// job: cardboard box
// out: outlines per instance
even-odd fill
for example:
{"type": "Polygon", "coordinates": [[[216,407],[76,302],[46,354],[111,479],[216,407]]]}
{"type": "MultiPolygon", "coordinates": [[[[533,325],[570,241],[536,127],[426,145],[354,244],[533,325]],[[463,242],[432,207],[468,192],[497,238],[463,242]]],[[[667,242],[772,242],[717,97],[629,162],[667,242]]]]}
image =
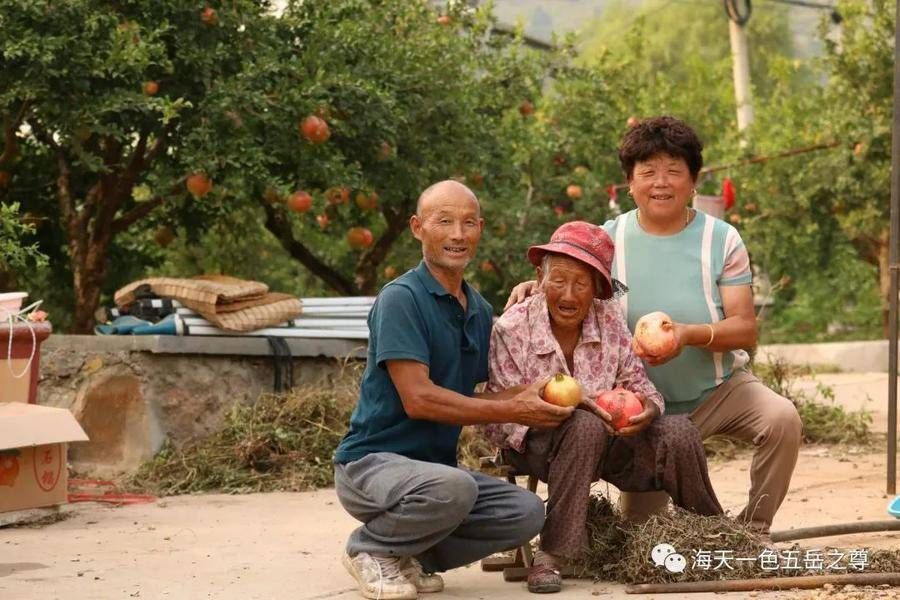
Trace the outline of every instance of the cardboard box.
{"type": "Polygon", "coordinates": [[[22,402],[35,403],[38,386],[38,377],[40,369],[40,345],[50,334],[52,329],[50,322],[28,323],[16,323],[12,329],[12,353],[9,357],[10,342],[10,329],[8,323],[0,322],[0,402],[22,402]]]}
{"type": "Polygon", "coordinates": [[[18,402],[0,403],[0,512],[56,505],[67,502],[68,475],[67,468],[67,443],[89,439],[74,417],[67,409],[53,408],[18,402]]]}

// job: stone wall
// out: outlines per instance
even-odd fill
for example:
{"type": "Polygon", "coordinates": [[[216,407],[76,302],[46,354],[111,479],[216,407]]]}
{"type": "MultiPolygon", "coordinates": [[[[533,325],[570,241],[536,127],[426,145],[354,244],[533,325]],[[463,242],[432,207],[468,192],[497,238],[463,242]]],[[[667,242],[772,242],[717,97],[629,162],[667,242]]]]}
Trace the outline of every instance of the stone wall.
{"type": "MultiPolygon", "coordinates": [[[[87,443],[72,444],[69,451],[69,462],[77,472],[99,477],[106,477],[131,471],[158,451],[166,439],[181,444],[206,436],[218,428],[227,412],[236,404],[249,402],[273,389],[274,367],[266,340],[259,338],[114,337],[53,335],[41,347],[41,367],[38,404],[71,409],[91,440],[87,443]]],[[[295,385],[325,382],[339,373],[343,359],[364,356],[364,348],[357,343],[338,340],[290,340],[295,385]]]]}

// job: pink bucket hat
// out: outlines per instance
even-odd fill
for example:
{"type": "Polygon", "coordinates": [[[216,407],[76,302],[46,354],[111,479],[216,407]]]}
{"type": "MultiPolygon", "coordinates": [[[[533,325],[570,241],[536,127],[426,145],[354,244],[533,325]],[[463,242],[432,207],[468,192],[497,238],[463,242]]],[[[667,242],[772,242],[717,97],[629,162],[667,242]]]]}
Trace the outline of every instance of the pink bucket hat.
{"type": "Polygon", "coordinates": [[[597,297],[603,299],[609,299],[613,297],[613,292],[617,287],[611,277],[611,268],[614,251],[614,244],[612,240],[602,227],[582,221],[572,221],[562,225],[552,234],[549,244],[531,246],[527,252],[528,259],[534,266],[540,266],[544,255],[548,252],[567,256],[583,262],[600,273],[602,281],[606,284],[602,290],[597,290],[597,297]]]}

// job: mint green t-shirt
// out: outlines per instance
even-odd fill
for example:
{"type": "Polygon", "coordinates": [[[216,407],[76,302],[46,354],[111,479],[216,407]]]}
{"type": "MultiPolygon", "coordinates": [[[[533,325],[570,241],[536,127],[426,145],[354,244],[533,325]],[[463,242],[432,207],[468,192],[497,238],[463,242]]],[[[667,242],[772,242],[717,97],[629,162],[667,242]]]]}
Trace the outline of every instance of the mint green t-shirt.
{"type": "MultiPolygon", "coordinates": [[[[639,225],[634,210],[605,223],[604,228],[615,242],[613,276],[630,289],[620,300],[632,334],[638,318],[650,312],[664,311],[678,323],[714,323],[725,318],[719,286],[750,285],[751,279],[749,256],[737,230],[728,223],[698,211],[695,218],[682,232],[669,236],[657,236],[646,233],[639,225]]],[[[750,360],[746,351],[711,352],[699,347],[686,346],[676,358],[663,365],[652,367],[645,364],[648,376],[665,398],[667,414],[682,414],[692,412],[713,389],[728,379],[734,370],[746,364],[750,360]]]]}

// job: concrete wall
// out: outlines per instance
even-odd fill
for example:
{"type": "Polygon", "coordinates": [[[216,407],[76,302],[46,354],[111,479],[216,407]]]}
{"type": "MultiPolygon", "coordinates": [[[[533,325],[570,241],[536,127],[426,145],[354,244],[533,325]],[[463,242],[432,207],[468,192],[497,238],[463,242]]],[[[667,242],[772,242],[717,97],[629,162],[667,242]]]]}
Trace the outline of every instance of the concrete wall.
{"type": "MultiPolygon", "coordinates": [[[[89,443],[72,444],[69,451],[70,463],[77,472],[103,477],[130,471],[157,452],[166,438],[180,444],[205,436],[217,429],[234,404],[251,402],[262,393],[273,389],[274,367],[265,338],[194,338],[138,336],[118,337],[54,335],[41,347],[41,367],[38,404],[71,409],[91,439],[89,443]]],[[[364,356],[364,348],[357,343],[332,340],[291,340],[295,385],[321,382],[336,374],[340,367],[339,358],[364,356]]]]}
{"type": "Polygon", "coordinates": [[[770,362],[776,357],[780,357],[789,363],[803,365],[833,366],[842,372],[888,372],[888,355],[889,345],[887,340],[843,342],[809,344],[781,344],[759,346],[755,359],[762,362],[770,362]]]}

